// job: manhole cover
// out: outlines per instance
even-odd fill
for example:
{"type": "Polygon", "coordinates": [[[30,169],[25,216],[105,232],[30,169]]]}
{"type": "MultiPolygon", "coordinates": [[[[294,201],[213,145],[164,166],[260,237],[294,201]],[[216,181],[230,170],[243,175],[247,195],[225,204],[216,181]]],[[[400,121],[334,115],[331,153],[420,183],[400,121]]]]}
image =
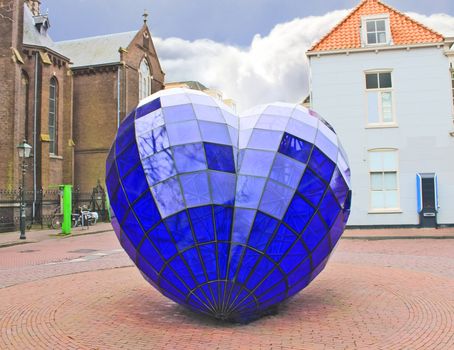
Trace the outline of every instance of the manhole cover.
{"type": "Polygon", "coordinates": [[[40,250],[35,250],[32,249],[28,250],[23,250],[19,252],[21,253],[28,253],[37,252],[40,250]]]}
{"type": "Polygon", "coordinates": [[[77,249],[79,250],[68,251],[68,253],[92,253],[97,251],[99,250],[91,249],[77,249]]]}

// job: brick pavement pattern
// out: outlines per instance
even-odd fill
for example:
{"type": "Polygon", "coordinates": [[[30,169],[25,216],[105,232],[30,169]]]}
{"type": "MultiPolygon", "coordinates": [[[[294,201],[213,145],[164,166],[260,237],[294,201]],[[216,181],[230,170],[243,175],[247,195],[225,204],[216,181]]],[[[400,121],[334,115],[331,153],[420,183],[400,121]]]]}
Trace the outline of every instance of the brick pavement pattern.
{"type": "Polygon", "coordinates": [[[224,323],[193,314],[162,296],[143,280],[138,271],[120,249],[113,232],[68,238],[63,241],[51,239],[36,243],[0,249],[0,349],[260,349],[454,349],[454,239],[342,240],[325,270],[311,285],[281,307],[278,313],[246,325],[224,323]],[[23,260],[19,257],[29,254],[29,258],[23,260]]]}

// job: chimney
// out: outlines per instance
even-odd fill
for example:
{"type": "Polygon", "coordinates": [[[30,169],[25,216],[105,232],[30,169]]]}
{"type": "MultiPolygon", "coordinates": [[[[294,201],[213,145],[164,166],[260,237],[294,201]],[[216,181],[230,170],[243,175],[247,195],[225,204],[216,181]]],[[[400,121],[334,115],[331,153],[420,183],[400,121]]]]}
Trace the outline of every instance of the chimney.
{"type": "Polygon", "coordinates": [[[28,6],[34,16],[39,16],[40,14],[40,7],[41,1],[39,0],[25,0],[26,5],[28,6]]]}

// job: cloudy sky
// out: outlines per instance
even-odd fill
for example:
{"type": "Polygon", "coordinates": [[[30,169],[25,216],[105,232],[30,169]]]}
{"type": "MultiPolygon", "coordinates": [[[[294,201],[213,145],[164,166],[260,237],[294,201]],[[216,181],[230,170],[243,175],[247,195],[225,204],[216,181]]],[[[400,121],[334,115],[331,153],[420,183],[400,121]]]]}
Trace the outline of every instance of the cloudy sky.
{"type": "MultiPolygon", "coordinates": [[[[298,102],[307,95],[307,66],[305,52],[309,47],[347,14],[360,0],[299,1],[294,0],[173,0],[42,0],[42,12],[48,10],[52,26],[50,34],[57,41],[140,29],[144,8],[149,12],[149,24],[163,69],[166,73],[166,81],[197,80],[210,87],[220,89],[226,97],[234,98],[241,109],[257,104],[276,101],[298,102]]],[[[402,11],[447,36],[454,36],[454,0],[386,0],[388,4],[402,11]]]]}

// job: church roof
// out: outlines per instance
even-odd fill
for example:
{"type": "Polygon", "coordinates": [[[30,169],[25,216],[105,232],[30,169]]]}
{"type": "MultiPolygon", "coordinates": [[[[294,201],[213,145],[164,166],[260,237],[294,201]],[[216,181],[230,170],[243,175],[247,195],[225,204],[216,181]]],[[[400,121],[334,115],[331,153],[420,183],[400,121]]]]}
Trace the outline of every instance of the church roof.
{"type": "Polygon", "coordinates": [[[137,31],[119,33],[71,40],[56,42],[55,45],[58,51],[71,58],[73,68],[89,66],[111,64],[120,62],[120,57],[119,48],[127,48],[137,33],[137,31]]]}
{"type": "Polygon", "coordinates": [[[394,45],[406,45],[443,42],[444,37],[406,15],[387,5],[378,0],[363,0],[357,7],[352,10],[348,16],[344,19],[326,35],[311,48],[308,52],[328,51],[337,50],[361,48],[361,17],[364,16],[388,13],[390,17],[390,27],[392,39],[394,45]]]}
{"type": "Polygon", "coordinates": [[[47,30],[38,31],[34,18],[28,6],[24,6],[23,42],[25,45],[29,45],[49,48],[50,49],[55,49],[54,43],[48,34],[47,35],[47,30]]]}

